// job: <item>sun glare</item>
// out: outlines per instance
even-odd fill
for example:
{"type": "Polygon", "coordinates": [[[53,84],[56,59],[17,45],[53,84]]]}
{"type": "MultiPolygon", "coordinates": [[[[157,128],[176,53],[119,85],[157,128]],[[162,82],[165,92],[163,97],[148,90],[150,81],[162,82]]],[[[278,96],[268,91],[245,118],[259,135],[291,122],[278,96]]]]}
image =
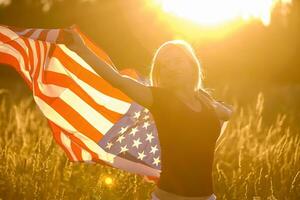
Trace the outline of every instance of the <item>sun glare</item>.
{"type": "Polygon", "coordinates": [[[106,185],[112,185],[113,183],[113,179],[110,177],[106,177],[104,181],[106,185]]]}
{"type": "Polygon", "coordinates": [[[204,26],[214,26],[226,23],[235,20],[241,19],[244,21],[255,19],[261,20],[264,25],[269,25],[271,20],[271,13],[275,6],[280,3],[281,5],[285,6],[291,3],[293,0],[229,0],[225,1],[215,0],[155,0],[162,8],[166,12],[168,12],[176,15],[193,21],[204,26]]]}

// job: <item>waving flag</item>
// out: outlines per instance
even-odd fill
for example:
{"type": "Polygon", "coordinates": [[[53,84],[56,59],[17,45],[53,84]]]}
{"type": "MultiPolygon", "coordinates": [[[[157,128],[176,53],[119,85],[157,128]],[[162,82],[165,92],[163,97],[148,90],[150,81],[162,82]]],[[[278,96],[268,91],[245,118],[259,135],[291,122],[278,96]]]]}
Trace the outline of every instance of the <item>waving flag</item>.
{"type": "MultiPolygon", "coordinates": [[[[23,29],[5,26],[0,26],[0,63],[12,66],[23,78],[32,91],[34,100],[47,119],[56,141],[63,149],[70,160],[76,162],[91,162],[100,163],[142,175],[157,182],[160,172],[160,147],[156,128],[152,117],[149,111],[135,102],[119,90],[113,87],[96,73],[79,55],[64,46],[63,29],[23,29]]],[[[102,60],[114,67],[112,62],[105,52],[92,43],[79,29],[73,29],[83,37],[87,46],[102,60]]],[[[121,72],[147,85],[147,80],[142,79],[134,70],[128,69],[121,72]]]]}

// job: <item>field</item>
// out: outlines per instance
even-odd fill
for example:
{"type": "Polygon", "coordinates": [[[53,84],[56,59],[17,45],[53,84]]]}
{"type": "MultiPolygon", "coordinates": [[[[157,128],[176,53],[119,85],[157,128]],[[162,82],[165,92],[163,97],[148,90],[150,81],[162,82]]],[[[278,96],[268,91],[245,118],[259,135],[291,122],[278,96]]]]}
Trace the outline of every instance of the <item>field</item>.
{"type": "MultiPolygon", "coordinates": [[[[63,151],[54,141],[46,120],[34,103],[33,98],[23,98],[20,102],[15,102],[10,99],[13,94],[1,89],[0,97],[0,199],[92,199],[117,200],[121,199],[138,200],[150,199],[150,194],[154,186],[151,182],[146,184],[140,176],[96,164],[72,163],[68,161],[63,151]]],[[[246,106],[234,105],[237,109],[224,134],[219,140],[217,144],[213,175],[214,179],[215,192],[219,200],[239,200],[243,199],[256,200],[300,200],[300,134],[296,122],[295,115],[288,112],[277,114],[273,121],[267,123],[263,114],[265,98],[264,93],[259,93],[255,101],[246,106]]]]}

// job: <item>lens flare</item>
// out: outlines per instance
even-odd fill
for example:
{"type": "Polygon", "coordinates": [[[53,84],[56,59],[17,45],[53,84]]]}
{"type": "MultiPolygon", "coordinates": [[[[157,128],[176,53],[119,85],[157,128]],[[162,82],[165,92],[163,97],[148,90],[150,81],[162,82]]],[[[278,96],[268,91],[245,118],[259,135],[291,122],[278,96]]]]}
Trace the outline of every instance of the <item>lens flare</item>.
{"type": "Polygon", "coordinates": [[[257,19],[261,21],[266,26],[270,24],[272,11],[276,5],[280,4],[284,6],[291,4],[293,0],[228,0],[224,1],[216,0],[155,0],[165,12],[168,12],[184,18],[188,19],[205,26],[216,26],[233,20],[240,19],[247,21],[253,19],[257,19]]]}
{"type": "Polygon", "coordinates": [[[113,179],[110,177],[106,177],[104,181],[107,186],[108,184],[108,186],[113,184],[113,179]]]}

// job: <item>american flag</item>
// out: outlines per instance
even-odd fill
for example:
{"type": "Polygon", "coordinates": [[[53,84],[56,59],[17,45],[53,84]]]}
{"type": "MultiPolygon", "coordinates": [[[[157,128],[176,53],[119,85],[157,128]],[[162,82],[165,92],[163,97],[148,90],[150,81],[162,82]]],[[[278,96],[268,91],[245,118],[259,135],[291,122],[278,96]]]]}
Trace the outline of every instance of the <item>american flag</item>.
{"type": "MultiPolygon", "coordinates": [[[[151,112],[135,102],[119,90],[113,87],[96,73],[79,55],[67,48],[64,44],[63,29],[37,29],[29,28],[25,29],[2,25],[0,29],[0,63],[10,65],[20,74],[32,91],[34,100],[41,111],[47,119],[55,140],[64,150],[70,161],[99,163],[144,176],[147,180],[157,181],[161,170],[160,147],[155,124],[151,112]]],[[[75,26],[74,30],[85,40],[85,44],[102,60],[114,67],[112,62],[106,53],[94,44],[88,37],[75,26]]],[[[146,84],[150,82],[142,77],[132,69],[127,69],[120,72],[146,84]]]]}

